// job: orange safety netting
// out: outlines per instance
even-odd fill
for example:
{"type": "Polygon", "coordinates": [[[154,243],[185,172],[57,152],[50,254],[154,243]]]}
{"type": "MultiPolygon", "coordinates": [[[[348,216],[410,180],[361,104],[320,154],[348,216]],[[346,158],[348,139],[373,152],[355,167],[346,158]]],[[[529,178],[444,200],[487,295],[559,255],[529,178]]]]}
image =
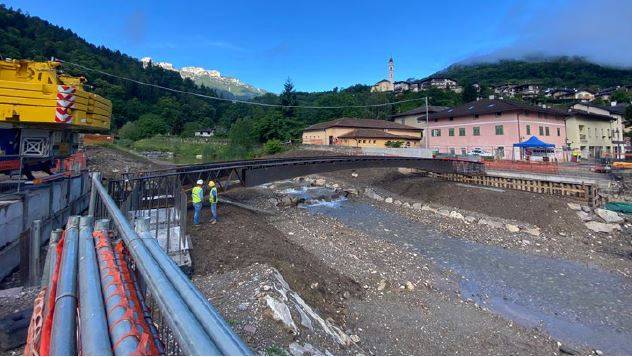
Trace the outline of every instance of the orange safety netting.
{"type": "Polygon", "coordinates": [[[53,169],[54,172],[64,172],[70,174],[79,172],[87,168],[87,160],[84,152],[77,152],[64,159],[60,159],[56,160],[55,166],[53,169]]]}
{"type": "Polygon", "coordinates": [[[93,234],[95,241],[100,264],[101,277],[110,276],[113,278],[106,284],[104,297],[108,316],[116,309],[120,308],[124,309],[123,315],[117,320],[111,323],[108,318],[110,333],[111,337],[113,329],[120,324],[124,323],[124,326],[129,326],[128,332],[117,338],[112,340],[114,351],[127,338],[134,338],[138,345],[135,351],[130,354],[136,355],[156,355],[159,353],[153,341],[153,339],[145,322],[141,308],[137,298],[132,298],[135,288],[130,290],[129,280],[123,276],[121,266],[117,265],[117,260],[108,238],[102,231],[95,231],[93,234]],[[118,297],[118,303],[109,307],[108,303],[115,297],[118,297]],[[113,285],[114,289],[110,290],[113,285]]]}
{"type": "Polygon", "coordinates": [[[39,346],[43,323],[46,292],[48,288],[42,288],[35,300],[34,307],[27,333],[27,337],[24,352],[24,356],[35,356],[39,355],[39,346]]]}
{"type": "Polygon", "coordinates": [[[149,348],[152,350],[150,354],[154,355],[159,354],[159,351],[162,350],[160,343],[156,336],[153,336],[152,330],[149,325],[152,322],[148,321],[143,310],[144,303],[141,302],[141,297],[134,282],[133,273],[129,268],[128,259],[127,261],[128,253],[122,240],[115,245],[115,253],[119,267],[121,272],[128,296],[132,303],[135,311],[136,317],[144,332],[145,332],[152,337],[149,348]]]}
{"type": "Polygon", "coordinates": [[[41,332],[39,351],[39,355],[50,355],[50,341],[52,326],[55,304],[57,287],[64,243],[65,241],[65,231],[64,231],[61,238],[56,245],[56,259],[53,274],[50,278],[51,280],[51,289],[48,293],[48,298],[45,302],[43,324],[41,332]]]}

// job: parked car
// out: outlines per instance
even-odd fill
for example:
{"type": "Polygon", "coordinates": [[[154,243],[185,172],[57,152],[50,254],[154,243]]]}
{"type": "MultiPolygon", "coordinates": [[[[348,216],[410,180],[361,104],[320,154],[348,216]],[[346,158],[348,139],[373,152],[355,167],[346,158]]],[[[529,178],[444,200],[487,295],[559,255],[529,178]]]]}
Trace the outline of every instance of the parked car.
{"type": "Polygon", "coordinates": [[[479,148],[474,148],[474,149],[468,152],[467,153],[468,156],[474,156],[489,157],[493,157],[493,154],[485,151],[483,149],[479,148]]]}

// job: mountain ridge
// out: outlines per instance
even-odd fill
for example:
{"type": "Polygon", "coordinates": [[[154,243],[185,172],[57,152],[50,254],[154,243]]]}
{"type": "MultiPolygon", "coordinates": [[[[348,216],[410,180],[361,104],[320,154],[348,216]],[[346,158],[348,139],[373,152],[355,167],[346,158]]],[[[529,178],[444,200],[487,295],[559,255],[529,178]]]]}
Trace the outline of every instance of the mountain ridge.
{"type": "Polygon", "coordinates": [[[145,67],[152,65],[160,67],[166,70],[178,72],[183,79],[191,79],[197,85],[206,87],[214,90],[228,98],[245,99],[249,99],[266,94],[266,91],[244,82],[237,78],[233,77],[228,77],[222,76],[218,70],[210,69],[206,69],[202,67],[190,66],[185,66],[179,69],[175,67],[170,62],[153,62],[150,57],[143,57],[141,61],[145,67]]]}

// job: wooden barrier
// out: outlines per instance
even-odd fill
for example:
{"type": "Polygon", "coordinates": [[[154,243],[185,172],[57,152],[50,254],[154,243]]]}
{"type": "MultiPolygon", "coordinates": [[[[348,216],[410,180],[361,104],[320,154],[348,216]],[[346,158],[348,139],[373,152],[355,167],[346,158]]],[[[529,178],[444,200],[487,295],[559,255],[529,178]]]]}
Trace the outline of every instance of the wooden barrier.
{"type": "Polygon", "coordinates": [[[466,175],[453,173],[443,174],[435,174],[431,173],[430,175],[441,179],[457,182],[508,189],[518,190],[537,193],[561,196],[585,202],[594,207],[601,205],[601,198],[598,192],[598,188],[596,184],[588,183],[575,183],[559,182],[548,180],[517,178],[510,178],[497,176],[483,175],[466,175]]]}

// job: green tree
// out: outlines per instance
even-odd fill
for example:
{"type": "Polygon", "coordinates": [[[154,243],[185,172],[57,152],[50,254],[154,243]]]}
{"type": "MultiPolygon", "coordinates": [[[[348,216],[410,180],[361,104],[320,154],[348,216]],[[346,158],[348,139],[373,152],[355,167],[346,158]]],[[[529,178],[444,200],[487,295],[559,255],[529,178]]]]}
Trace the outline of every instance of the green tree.
{"type": "MultiPolygon", "coordinates": [[[[297,95],[295,91],[294,86],[290,78],[288,78],[284,84],[284,89],[280,96],[281,105],[286,106],[296,106],[298,103],[297,99],[297,95]]],[[[290,118],[295,116],[295,108],[291,108],[284,107],[282,109],[282,113],[285,118],[290,118]]]]}
{"type": "Polygon", "coordinates": [[[271,139],[273,140],[268,140],[264,145],[264,152],[267,154],[275,154],[283,151],[284,147],[281,141],[276,139],[271,139]]]}
{"type": "Polygon", "coordinates": [[[135,122],[127,122],[118,130],[118,134],[120,138],[129,140],[134,141],[139,140],[143,138],[143,133],[135,122]]]}
{"type": "MultiPolygon", "coordinates": [[[[627,127],[632,126],[632,104],[631,104],[627,106],[625,112],[624,111],[625,126],[627,127]]],[[[630,136],[632,136],[632,131],[627,134],[630,136]]]]}
{"type": "Polygon", "coordinates": [[[172,97],[163,97],[158,100],[156,107],[156,113],[162,117],[165,121],[169,128],[170,133],[176,135],[180,133],[183,129],[184,121],[182,117],[183,109],[182,104],[172,97]]]}
{"type": "Polygon", "coordinates": [[[461,94],[462,100],[465,104],[466,103],[477,100],[476,99],[478,94],[475,87],[470,83],[464,83],[463,86],[463,90],[461,94]]]}
{"type": "Polygon", "coordinates": [[[188,122],[183,124],[183,129],[180,135],[183,137],[192,137],[194,136],[196,131],[203,129],[204,129],[204,125],[202,123],[198,122],[188,122]]]}
{"type": "Polygon", "coordinates": [[[139,119],[135,123],[140,131],[142,132],[142,137],[145,138],[160,134],[166,134],[169,130],[168,126],[164,119],[161,116],[151,113],[141,115],[139,119]]]}
{"type": "Polygon", "coordinates": [[[255,131],[260,142],[265,142],[276,139],[285,141],[291,138],[294,133],[294,130],[297,125],[296,121],[292,118],[286,118],[276,111],[271,111],[257,120],[254,127],[255,131]]]}
{"type": "Polygon", "coordinates": [[[242,147],[240,148],[248,149],[252,148],[257,142],[255,131],[252,121],[248,118],[243,118],[236,121],[231,127],[229,134],[229,139],[231,143],[231,146],[242,147]]]}
{"type": "Polygon", "coordinates": [[[630,93],[624,90],[620,89],[614,92],[611,97],[611,100],[620,103],[626,103],[632,101],[632,93],[630,93]]]}

